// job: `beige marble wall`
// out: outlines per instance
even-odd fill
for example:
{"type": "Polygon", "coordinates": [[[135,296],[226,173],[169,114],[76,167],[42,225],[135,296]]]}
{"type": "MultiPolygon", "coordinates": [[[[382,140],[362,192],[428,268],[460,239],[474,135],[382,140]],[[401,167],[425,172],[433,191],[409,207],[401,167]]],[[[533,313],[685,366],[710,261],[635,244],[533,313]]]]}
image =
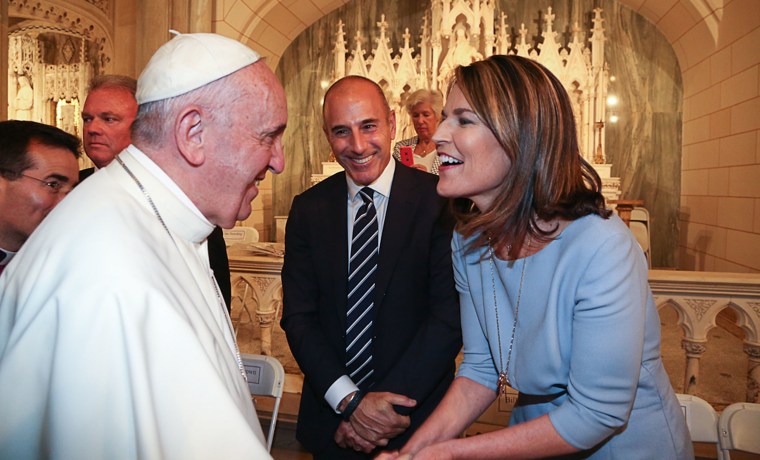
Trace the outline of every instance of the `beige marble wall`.
{"type": "Polygon", "coordinates": [[[726,1],[724,7],[716,10],[711,34],[701,34],[694,29],[685,32],[675,45],[680,54],[684,73],[684,135],[683,142],[680,254],[679,267],[686,269],[760,273],[760,125],[760,3],[752,0],[726,1]]]}
{"type": "Polygon", "coordinates": [[[115,1],[113,19],[114,55],[111,60],[110,67],[106,72],[131,76],[136,78],[139,74],[135,44],[137,33],[137,0],[120,0],[116,2],[115,1]]]}

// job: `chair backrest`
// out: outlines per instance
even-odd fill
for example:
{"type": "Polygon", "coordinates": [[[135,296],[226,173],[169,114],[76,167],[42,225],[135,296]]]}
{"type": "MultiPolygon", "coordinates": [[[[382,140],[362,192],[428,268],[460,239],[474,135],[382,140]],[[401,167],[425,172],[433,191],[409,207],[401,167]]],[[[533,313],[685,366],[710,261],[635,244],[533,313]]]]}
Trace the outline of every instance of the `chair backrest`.
{"type": "Polygon", "coordinates": [[[718,420],[718,415],[712,406],[704,400],[696,396],[683,394],[676,395],[684,413],[689,431],[693,442],[712,443],[718,444],[718,432],[717,428],[718,420]]]}
{"type": "Polygon", "coordinates": [[[242,243],[253,243],[258,242],[259,238],[258,231],[252,227],[245,227],[237,226],[230,229],[223,229],[223,233],[226,245],[228,246],[233,244],[242,243]]]}
{"type": "Polygon", "coordinates": [[[268,451],[271,451],[278,413],[283,391],[285,376],[284,369],[282,365],[277,359],[270,356],[250,354],[241,354],[241,358],[245,369],[248,382],[249,390],[253,396],[267,396],[275,398],[275,402],[272,414],[267,440],[267,445],[268,451]]]}
{"type": "Polygon", "coordinates": [[[634,207],[631,212],[629,224],[630,230],[634,235],[646,256],[649,267],[651,269],[651,244],[649,214],[647,209],[643,207],[634,207]]]}
{"type": "Polygon", "coordinates": [[[718,425],[718,430],[720,446],[724,460],[730,460],[729,450],[735,450],[760,454],[760,404],[752,403],[734,403],[727,407],[720,415],[718,425]]]}
{"type": "Polygon", "coordinates": [[[649,214],[648,210],[644,207],[636,206],[631,210],[630,221],[637,221],[644,222],[648,228],[650,219],[649,214]]]}

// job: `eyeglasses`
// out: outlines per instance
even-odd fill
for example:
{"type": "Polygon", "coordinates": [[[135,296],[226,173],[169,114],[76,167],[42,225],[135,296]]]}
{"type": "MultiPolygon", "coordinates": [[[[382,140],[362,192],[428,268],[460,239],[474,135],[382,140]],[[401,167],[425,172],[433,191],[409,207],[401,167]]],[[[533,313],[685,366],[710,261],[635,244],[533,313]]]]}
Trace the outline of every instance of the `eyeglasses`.
{"type": "Polygon", "coordinates": [[[51,194],[68,194],[72,190],[74,186],[60,181],[56,179],[48,180],[44,180],[36,178],[32,176],[21,173],[20,172],[19,176],[31,179],[36,181],[44,185],[51,194]]]}

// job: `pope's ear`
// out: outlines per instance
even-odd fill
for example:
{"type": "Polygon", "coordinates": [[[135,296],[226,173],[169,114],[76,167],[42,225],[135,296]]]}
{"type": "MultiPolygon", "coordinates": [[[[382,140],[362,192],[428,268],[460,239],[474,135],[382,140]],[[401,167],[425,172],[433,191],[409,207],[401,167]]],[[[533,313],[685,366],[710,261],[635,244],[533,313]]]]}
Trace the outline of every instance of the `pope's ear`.
{"type": "Polygon", "coordinates": [[[204,163],[205,159],[204,143],[205,137],[205,115],[202,109],[196,106],[187,106],[177,117],[175,125],[175,136],[178,149],[180,153],[191,166],[199,166],[204,163]]]}

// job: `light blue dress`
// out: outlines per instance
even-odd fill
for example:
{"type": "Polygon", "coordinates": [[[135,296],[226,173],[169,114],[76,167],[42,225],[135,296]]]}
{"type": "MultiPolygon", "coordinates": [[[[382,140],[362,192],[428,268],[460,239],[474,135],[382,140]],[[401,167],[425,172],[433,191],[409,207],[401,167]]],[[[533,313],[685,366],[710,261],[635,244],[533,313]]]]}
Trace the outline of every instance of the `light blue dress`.
{"type": "Polygon", "coordinates": [[[647,266],[641,249],[625,224],[615,215],[605,220],[593,214],[570,223],[557,238],[536,254],[516,261],[493,260],[493,284],[487,249],[481,248],[465,253],[466,242],[457,232],[452,242],[455,276],[460,298],[464,348],[464,359],[457,374],[496,390],[498,373],[506,364],[517,299],[520,295],[518,321],[508,373],[511,385],[520,392],[532,395],[549,395],[567,391],[552,401],[515,406],[509,425],[527,421],[548,413],[552,424],[563,439],[593,458],[687,459],[694,456],[685,420],[661,360],[659,318],[647,280],[647,266]],[[500,366],[494,302],[494,284],[499,312],[502,354],[500,366]],[[519,291],[521,274],[525,265],[521,296],[519,291]]]}

